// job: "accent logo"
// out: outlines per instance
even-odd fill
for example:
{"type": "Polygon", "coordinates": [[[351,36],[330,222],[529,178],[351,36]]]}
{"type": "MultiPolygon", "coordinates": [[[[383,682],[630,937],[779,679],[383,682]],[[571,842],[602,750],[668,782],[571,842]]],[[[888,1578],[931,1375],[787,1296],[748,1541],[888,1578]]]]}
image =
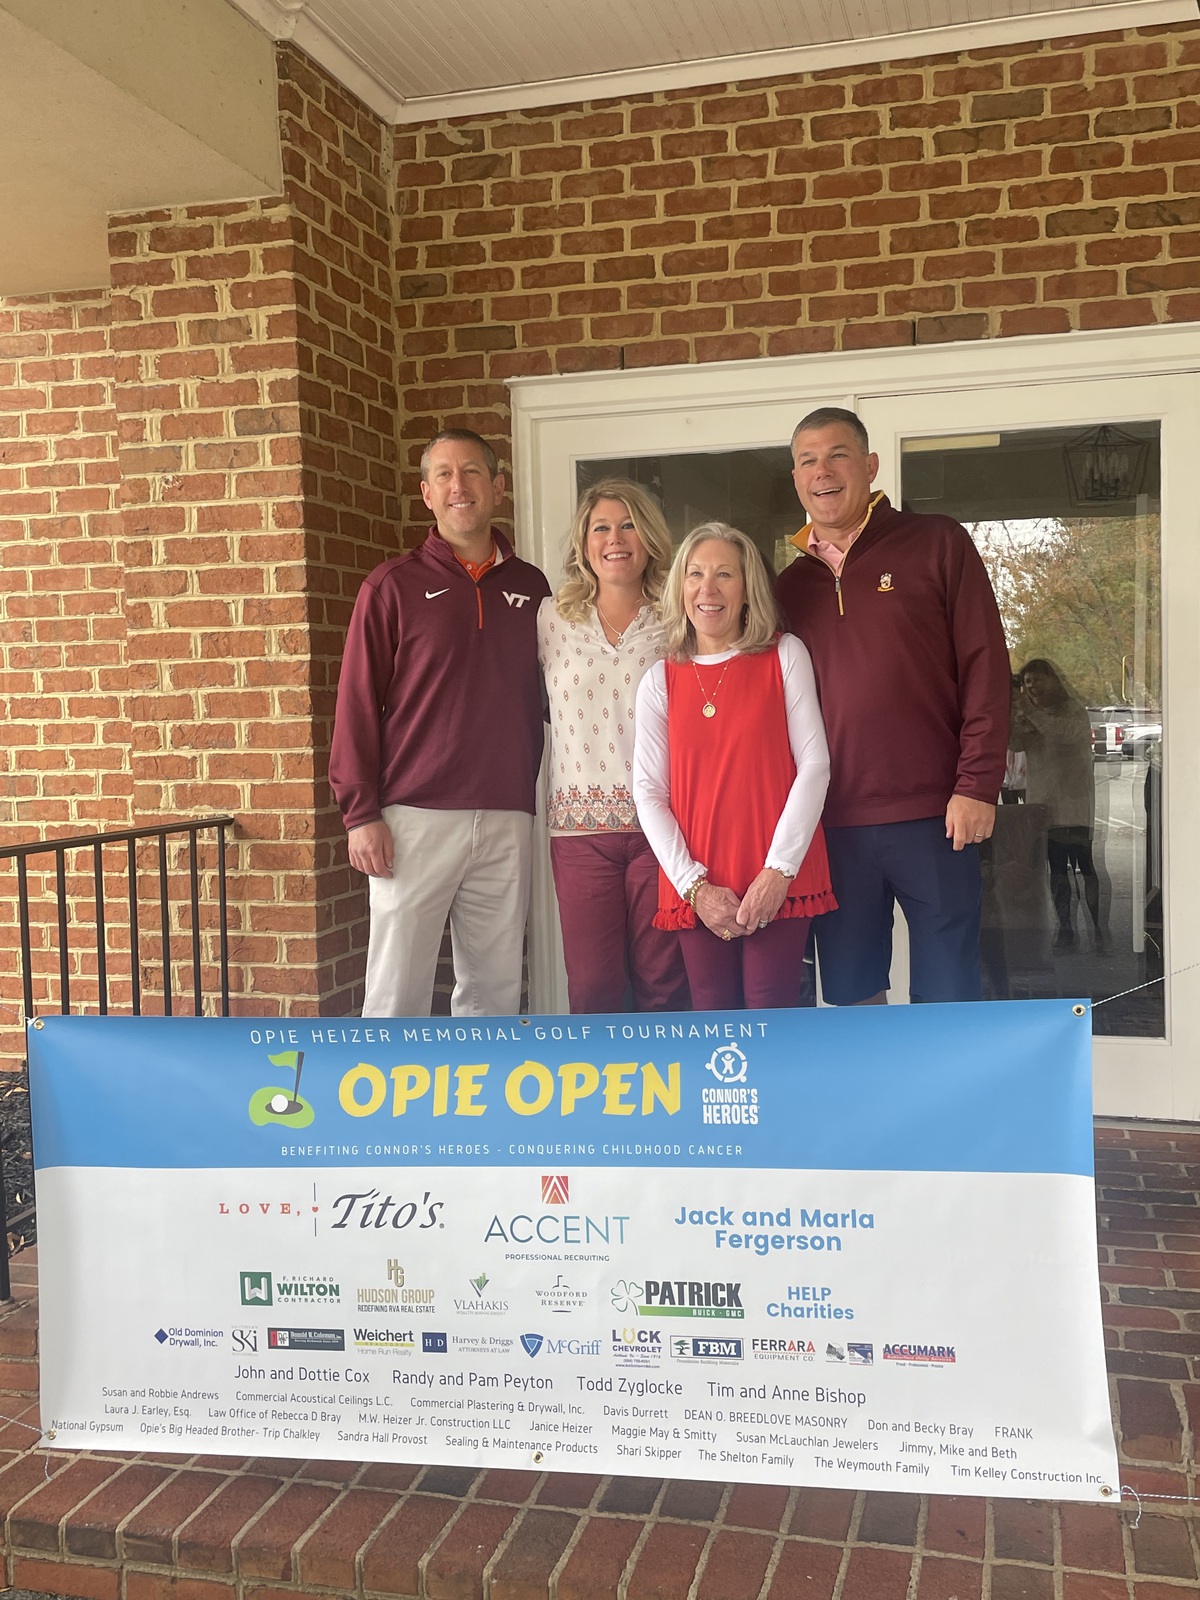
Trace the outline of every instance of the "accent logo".
{"type": "Polygon", "coordinates": [[[541,1178],[541,1198],[543,1204],[567,1204],[569,1200],[569,1177],[566,1175],[548,1176],[544,1174],[541,1178]]]}

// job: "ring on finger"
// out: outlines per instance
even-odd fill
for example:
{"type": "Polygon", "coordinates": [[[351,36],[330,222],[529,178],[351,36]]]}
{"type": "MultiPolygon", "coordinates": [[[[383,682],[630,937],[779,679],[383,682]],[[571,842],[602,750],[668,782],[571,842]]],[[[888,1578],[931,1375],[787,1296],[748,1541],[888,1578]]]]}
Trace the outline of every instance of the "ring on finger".
{"type": "Polygon", "coordinates": [[[758,924],[759,930],[764,929],[770,925],[770,919],[762,919],[758,924]]]}

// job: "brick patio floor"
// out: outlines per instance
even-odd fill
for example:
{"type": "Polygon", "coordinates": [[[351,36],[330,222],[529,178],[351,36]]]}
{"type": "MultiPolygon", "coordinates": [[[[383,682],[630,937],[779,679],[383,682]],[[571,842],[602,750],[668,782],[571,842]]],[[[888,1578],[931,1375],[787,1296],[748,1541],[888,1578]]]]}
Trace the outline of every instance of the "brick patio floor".
{"type": "Polygon", "coordinates": [[[1200,1594],[1200,1544],[1194,1439],[1200,1427],[1200,1128],[1103,1122],[1096,1129],[1098,1221],[1108,1363],[1123,1482],[1145,1498],[1119,1507],[840,1491],[458,1468],[161,1454],[53,1453],[35,1449],[37,1312],[35,1252],[14,1261],[15,1306],[0,1319],[0,1495],[8,1584],[23,1590],[104,1600],[276,1600],[298,1595],[417,1597],[421,1600],[1176,1600],[1200,1594]]]}

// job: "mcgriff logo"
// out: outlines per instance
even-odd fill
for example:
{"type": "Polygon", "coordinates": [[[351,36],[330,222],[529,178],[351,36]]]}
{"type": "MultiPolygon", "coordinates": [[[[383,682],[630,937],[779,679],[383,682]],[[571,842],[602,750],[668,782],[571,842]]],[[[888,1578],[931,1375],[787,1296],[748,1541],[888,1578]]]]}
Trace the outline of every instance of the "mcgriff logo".
{"type": "Polygon", "coordinates": [[[520,1343],[526,1354],[531,1358],[536,1357],[542,1349],[545,1337],[539,1333],[525,1333],[520,1336],[520,1343]]]}

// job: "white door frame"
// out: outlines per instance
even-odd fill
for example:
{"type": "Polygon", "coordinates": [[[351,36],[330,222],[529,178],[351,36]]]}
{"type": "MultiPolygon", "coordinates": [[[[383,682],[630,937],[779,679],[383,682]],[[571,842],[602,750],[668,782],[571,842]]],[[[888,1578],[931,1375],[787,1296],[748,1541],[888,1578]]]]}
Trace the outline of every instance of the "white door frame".
{"type": "MultiPolygon", "coordinates": [[[[924,432],[919,399],[962,391],[1009,390],[1200,372],[1200,323],[925,347],[681,366],[511,381],[516,519],[523,553],[543,567],[553,585],[561,574],[563,542],[575,505],[575,463],[583,459],[745,448],[786,443],[799,416],[823,403],[857,409],[893,396],[915,406],[903,432],[924,432]]],[[[1163,623],[1164,703],[1172,701],[1175,736],[1165,738],[1164,860],[1171,863],[1167,894],[1169,969],[1200,959],[1200,843],[1194,852],[1183,837],[1183,820],[1200,811],[1200,707],[1183,704],[1200,690],[1200,443],[1187,460],[1171,449],[1164,431],[1163,623]],[[1170,818],[1181,819],[1180,837],[1172,845],[1170,818]]],[[[1200,1073],[1190,1062],[1200,1061],[1200,973],[1190,972],[1168,986],[1167,1041],[1097,1038],[1095,1047],[1097,1111],[1200,1121],[1200,1073]],[[1144,1088],[1133,1111],[1127,1092],[1136,1055],[1144,1088]]],[[[545,1011],[567,1010],[555,900],[545,851],[535,868],[530,937],[531,1008],[545,1011]]],[[[880,438],[881,485],[891,491],[897,463],[896,429],[880,438]]],[[[1090,414],[1091,403],[1082,392],[1069,420],[1090,414]]]]}

